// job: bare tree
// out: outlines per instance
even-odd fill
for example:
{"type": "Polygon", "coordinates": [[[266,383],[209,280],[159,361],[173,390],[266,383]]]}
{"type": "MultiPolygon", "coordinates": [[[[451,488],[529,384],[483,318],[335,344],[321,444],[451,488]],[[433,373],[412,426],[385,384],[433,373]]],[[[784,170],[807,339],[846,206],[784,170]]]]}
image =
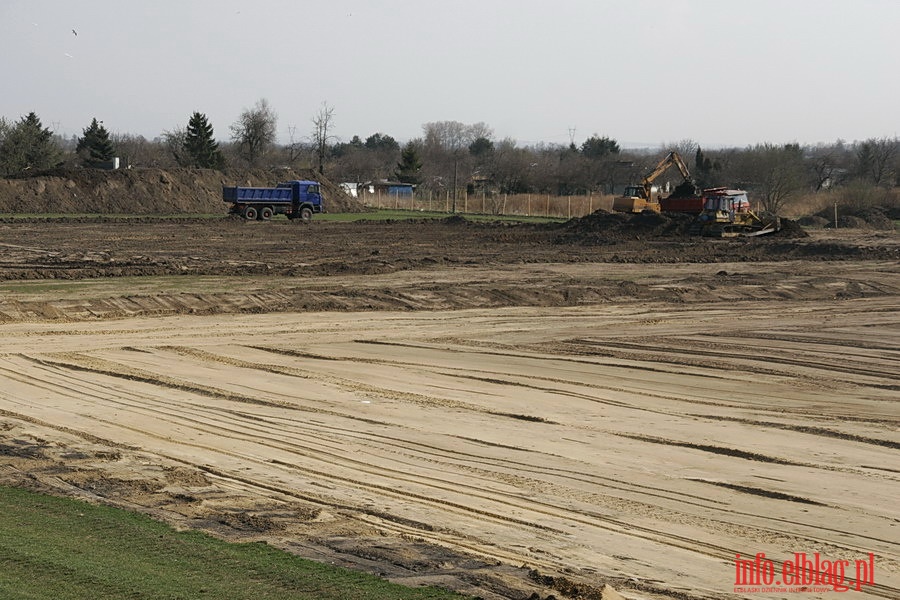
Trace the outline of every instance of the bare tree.
{"type": "Polygon", "coordinates": [[[480,139],[492,140],[494,133],[493,129],[483,122],[478,122],[468,126],[468,135],[470,144],[474,141],[480,139]]]}
{"type": "Polygon", "coordinates": [[[264,98],[259,100],[253,108],[244,110],[237,121],[231,125],[232,139],[237,146],[239,156],[250,166],[257,166],[261,158],[269,148],[276,140],[277,115],[270,106],[267,100],[264,98]]]}
{"type": "Polygon", "coordinates": [[[187,158],[184,154],[184,141],[186,138],[186,127],[181,126],[169,131],[165,131],[160,138],[162,143],[177,166],[186,166],[187,162],[187,158]]]}
{"type": "Polygon", "coordinates": [[[474,166],[469,147],[477,140],[482,139],[490,143],[494,133],[485,123],[477,123],[469,125],[456,121],[438,121],[423,124],[423,163],[424,181],[429,182],[440,182],[441,187],[452,191],[453,208],[455,212],[457,198],[460,188],[465,188],[473,173],[474,166]]]}
{"type": "Polygon", "coordinates": [[[517,147],[516,141],[510,138],[503,139],[495,146],[494,159],[494,178],[499,188],[502,193],[518,193],[527,191],[529,184],[530,166],[535,163],[531,154],[527,149],[517,147]]]}
{"type": "Polygon", "coordinates": [[[316,156],[318,163],[318,172],[324,175],[324,169],[325,159],[327,155],[328,142],[335,137],[328,134],[333,127],[334,107],[328,106],[327,102],[323,102],[319,111],[312,120],[314,127],[312,136],[316,156]]]}
{"type": "Polygon", "coordinates": [[[840,153],[840,145],[819,145],[812,148],[807,149],[807,156],[806,160],[809,182],[814,191],[818,192],[837,183],[839,178],[841,160],[840,153]]]}
{"type": "Polygon", "coordinates": [[[482,138],[490,141],[493,137],[493,130],[482,122],[469,125],[456,121],[439,121],[423,124],[424,140],[425,145],[439,148],[452,153],[466,148],[476,140],[482,138]]]}
{"type": "Polygon", "coordinates": [[[856,152],[857,170],[860,177],[871,180],[875,185],[892,184],[892,169],[894,158],[900,149],[900,140],[885,137],[877,139],[873,138],[867,139],[858,146],[856,152]]]}
{"type": "MultiPolygon", "coordinates": [[[[112,134],[111,138],[125,167],[168,167],[179,163],[172,161],[177,157],[172,154],[175,149],[170,147],[167,140],[163,141],[169,133],[163,134],[163,139],[157,138],[153,141],[149,141],[141,135],[123,134],[112,134]]],[[[178,152],[182,151],[179,146],[178,152]]]]}
{"type": "Polygon", "coordinates": [[[748,188],[758,193],[764,210],[777,214],[783,210],[789,200],[795,196],[804,187],[804,168],[802,151],[798,144],[787,144],[783,146],[765,144],[746,150],[742,155],[740,173],[748,188]]]}
{"type": "Polygon", "coordinates": [[[292,164],[298,159],[303,152],[304,148],[300,141],[296,139],[296,125],[290,125],[288,128],[289,138],[289,142],[285,149],[288,154],[288,162],[292,164]]]}
{"type": "Polygon", "coordinates": [[[687,160],[695,155],[699,146],[697,142],[690,138],[686,138],[675,142],[667,142],[662,144],[661,148],[664,154],[673,151],[678,152],[683,159],[687,160]]]}

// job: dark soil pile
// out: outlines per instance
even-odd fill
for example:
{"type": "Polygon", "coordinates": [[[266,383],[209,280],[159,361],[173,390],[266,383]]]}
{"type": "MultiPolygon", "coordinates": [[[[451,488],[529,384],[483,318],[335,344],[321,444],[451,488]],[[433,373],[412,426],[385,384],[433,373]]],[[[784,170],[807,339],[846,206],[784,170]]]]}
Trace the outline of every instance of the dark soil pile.
{"type": "Polygon", "coordinates": [[[810,236],[803,228],[799,222],[797,221],[785,218],[780,219],[781,228],[779,231],[771,234],[767,234],[767,236],[794,239],[806,238],[810,236]]]}
{"type": "Polygon", "coordinates": [[[815,215],[801,217],[797,221],[798,224],[805,227],[820,228],[828,226],[829,220],[823,217],[815,215]]]}
{"type": "MultiPolygon", "coordinates": [[[[587,216],[570,220],[563,225],[564,230],[554,241],[558,244],[604,245],[622,241],[641,240],[674,240],[688,238],[691,225],[694,220],[694,216],[674,213],[661,214],[657,213],[625,214],[599,210],[587,216]]],[[[793,239],[810,237],[797,221],[781,218],[781,231],[765,236],[793,239]]]]}
{"type": "MultiPolygon", "coordinates": [[[[856,207],[852,206],[838,206],[838,217],[837,224],[838,228],[850,228],[884,230],[894,230],[892,207],[886,207],[876,206],[856,207]]],[[[823,209],[809,218],[819,221],[823,218],[826,222],[823,227],[834,227],[834,207],[823,209]]]]}
{"type": "Polygon", "coordinates": [[[838,218],[837,224],[839,228],[869,229],[872,228],[866,219],[853,215],[843,215],[838,218]]]}
{"type": "Polygon", "coordinates": [[[471,224],[468,220],[463,217],[459,215],[452,215],[441,220],[442,223],[446,225],[457,226],[465,226],[471,224]]]}
{"type": "Polygon", "coordinates": [[[600,245],[619,241],[667,238],[682,238],[687,237],[690,225],[693,220],[693,216],[672,214],[665,215],[657,213],[627,214],[599,210],[586,216],[569,220],[562,225],[563,232],[558,235],[555,241],[560,244],[578,243],[588,245],[600,245]]]}
{"type": "Polygon", "coordinates": [[[0,179],[0,213],[82,213],[167,215],[174,214],[207,214],[226,213],[229,207],[222,199],[222,186],[272,186],[281,181],[297,179],[311,179],[321,182],[327,212],[362,212],[366,209],[356,200],[350,197],[337,185],[313,173],[288,169],[270,170],[248,170],[223,172],[205,169],[123,169],[117,170],[69,169],[42,173],[32,177],[15,179],[0,179]]]}

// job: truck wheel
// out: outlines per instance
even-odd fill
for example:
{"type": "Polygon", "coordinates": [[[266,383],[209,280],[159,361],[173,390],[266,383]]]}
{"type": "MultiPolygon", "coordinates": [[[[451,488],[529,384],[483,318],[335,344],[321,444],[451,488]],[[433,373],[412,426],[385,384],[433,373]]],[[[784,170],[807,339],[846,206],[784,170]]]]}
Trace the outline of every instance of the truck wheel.
{"type": "Polygon", "coordinates": [[[248,220],[256,220],[258,212],[257,214],[257,208],[250,206],[244,208],[243,217],[248,220]]]}
{"type": "Polygon", "coordinates": [[[272,218],[274,212],[271,207],[263,207],[260,211],[259,219],[264,220],[268,220],[272,218]]]}
{"type": "Polygon", "coordinates": [[[300,209],[300,218],[303,222],[308,223],[312,218],[313,214],[312,210],[308,207],[304,207],[300,209]]]}

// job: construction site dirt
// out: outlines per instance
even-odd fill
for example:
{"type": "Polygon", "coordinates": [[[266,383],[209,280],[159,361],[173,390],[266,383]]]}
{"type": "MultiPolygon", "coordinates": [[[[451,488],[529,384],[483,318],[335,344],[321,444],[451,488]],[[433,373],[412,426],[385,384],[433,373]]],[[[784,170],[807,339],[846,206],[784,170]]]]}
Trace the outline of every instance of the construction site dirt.
{"type": "MultiPolygon", "coordinates": [[[[115,505],[235,541],[263,541],[299,555],[376,574],[410,585],[435,584],[484,598],[600,598],[605,584],[632,598],[719,598],[741,596],[739,559],[763,554],[780,566],[799,554],[848,561],[847,581],[861,559],[874,564],[874,575],[849,587],[861,597],[900,598],[900,435],[900,241],[893,231],[785,229],[775,236],[731,239],[690,239],[677,218],[596,214],[562,224],[475,223],[461,218],[405,221],[248,222],[235,218],[81,217],[4,219],[0,228],[0,482],[115,505]]],[[[829,592],[780,582],[766,598],[825,597],[829,592]]]]}

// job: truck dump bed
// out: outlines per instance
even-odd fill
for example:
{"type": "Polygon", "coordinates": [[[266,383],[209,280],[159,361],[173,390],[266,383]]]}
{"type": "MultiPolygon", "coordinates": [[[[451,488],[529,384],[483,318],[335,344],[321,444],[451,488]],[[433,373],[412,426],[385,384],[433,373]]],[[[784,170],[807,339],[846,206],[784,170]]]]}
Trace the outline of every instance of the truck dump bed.
{"type": "Polygon", "coordinates": [[[661,212],[674,212],[688,214],[699,214],[703,211],[704,205],[704,198],[701,196],[685,196],[677,197],[672,196],[660,200],[661,212]]]}
{"type": "Polygon", "coordinates": [[[292,200],[292,189],[289,187],[245,187],[234,186],[232,187],[223,187],[223,200],[227,202],[285,202],[290,203],[292,200]]]}

